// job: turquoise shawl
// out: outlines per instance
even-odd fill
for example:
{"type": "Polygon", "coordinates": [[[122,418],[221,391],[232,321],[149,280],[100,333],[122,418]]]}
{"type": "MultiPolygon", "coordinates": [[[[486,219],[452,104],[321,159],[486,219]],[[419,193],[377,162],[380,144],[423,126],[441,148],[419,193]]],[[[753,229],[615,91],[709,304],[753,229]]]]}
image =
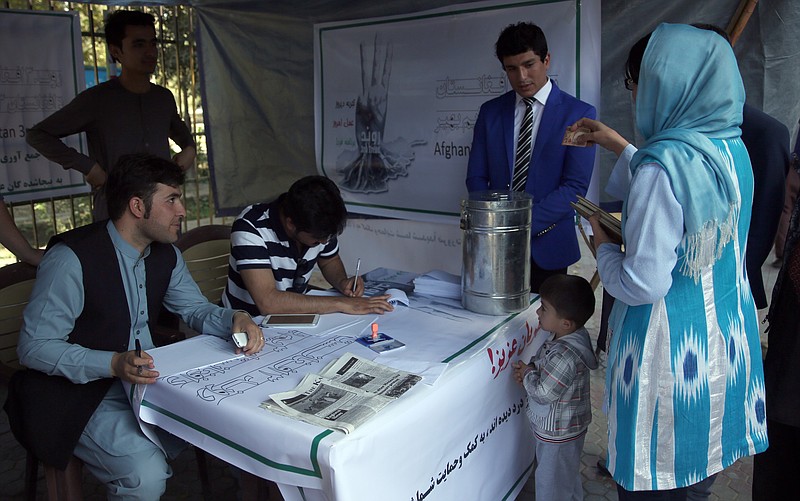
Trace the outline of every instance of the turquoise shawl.
{"type": "Polygon", "coordinates": [[[716,262],[724,245],[731,239],[733,232],[732,223],[738,210],[738,187],[723,156],[709,138],[733,139],[741,136],[742,109],[745,99],[744,87],[731,46],[719,34],[685,25],[661,24],[652,34],[644,54],[640,72],[636,101],[636,122],[646,142],[631,160],[632,174],[643,164],[656,162],[665,169],[677,200],[683,209],[687,258],[680,268],[680,272],[697,280],[701,269],[716,262]]]}

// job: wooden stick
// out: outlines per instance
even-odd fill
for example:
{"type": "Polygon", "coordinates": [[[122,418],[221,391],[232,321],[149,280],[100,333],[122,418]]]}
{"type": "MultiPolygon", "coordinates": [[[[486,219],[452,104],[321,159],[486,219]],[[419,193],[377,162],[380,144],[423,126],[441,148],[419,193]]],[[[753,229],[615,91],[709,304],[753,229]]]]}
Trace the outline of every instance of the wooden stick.
{"type": "Polygon", "coordinates": [[[734,46],[746,26],[758,3],[758,0],[741,0],[740,4],[734,17],[726,30],[730,39],[731,46],[734,46]]]}
{"type": "Polygon", "coordinates": [[[730,36],[737,22],[743,11],[745,6],[749,0],[740,0],[738,4],[725,29],[725,32],[730,36]]]}

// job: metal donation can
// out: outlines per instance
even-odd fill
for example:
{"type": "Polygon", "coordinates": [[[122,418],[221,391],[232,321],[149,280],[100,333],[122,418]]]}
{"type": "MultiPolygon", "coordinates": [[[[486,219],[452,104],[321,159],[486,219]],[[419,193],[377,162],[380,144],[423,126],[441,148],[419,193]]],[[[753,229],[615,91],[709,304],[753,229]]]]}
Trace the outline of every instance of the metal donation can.
{"type": "Polygon", "coordinates": [[[532,198],[528,193],[505,191],[482,191],[473,193],[461,203],[462,255],[462,305],[468,310],[483,314],[500,315],[522,311],[529,306],[530,292],[530,254],[532,198]]]}

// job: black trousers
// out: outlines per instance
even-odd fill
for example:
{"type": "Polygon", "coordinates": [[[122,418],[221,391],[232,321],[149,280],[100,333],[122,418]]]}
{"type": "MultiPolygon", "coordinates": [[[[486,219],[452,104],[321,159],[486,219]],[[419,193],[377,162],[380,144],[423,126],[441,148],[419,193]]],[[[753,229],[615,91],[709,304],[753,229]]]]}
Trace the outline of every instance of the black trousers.
{"type": "Polygon", "coordinates": [[[608,323],[610,315],[615,299],[603,288],[600,325],[598,334],[596,352],[605,351],[607,342],[608,323]]]}
{"type": "Polygon", "coordinates": [[[566,274],[568,268],[563,268],[552,270],[546,270],[538,266],[531,257],[530,281],[531,287],[531,293],[538,293],[540,287],[546,278],[555,275],[566,274]]]}
{"type": "Polygon", "coordinates": [[[765,501],[789,499],[796,499],[797,493],[797,480],[794,476],[800,471],[800,427],[791,426],[771,420],[767,418],[767,429],[769,445],[767,450],[754,456],[752,496],[753,501],[765,501]]]}

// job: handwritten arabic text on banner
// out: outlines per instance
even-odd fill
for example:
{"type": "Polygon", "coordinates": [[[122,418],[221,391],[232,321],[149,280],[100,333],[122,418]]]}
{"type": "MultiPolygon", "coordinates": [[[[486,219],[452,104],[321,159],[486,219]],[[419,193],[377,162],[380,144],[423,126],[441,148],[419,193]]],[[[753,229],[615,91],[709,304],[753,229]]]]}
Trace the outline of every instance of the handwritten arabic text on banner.
{"type": "MultiPolygon", "coordinates": [[[[27,129],[64,106],[85,88],[78,13],[0,10],[0,46],[3,52],[0,68],[0,192],[9,203],[41,199],[89,191],[82,175],[76,171],[63,169],[60,165],[50,162],[25,143],[27,129]]],[[[67,145],[85,152],[83,141],[77,135],[65,139],[67,145]]]]}

